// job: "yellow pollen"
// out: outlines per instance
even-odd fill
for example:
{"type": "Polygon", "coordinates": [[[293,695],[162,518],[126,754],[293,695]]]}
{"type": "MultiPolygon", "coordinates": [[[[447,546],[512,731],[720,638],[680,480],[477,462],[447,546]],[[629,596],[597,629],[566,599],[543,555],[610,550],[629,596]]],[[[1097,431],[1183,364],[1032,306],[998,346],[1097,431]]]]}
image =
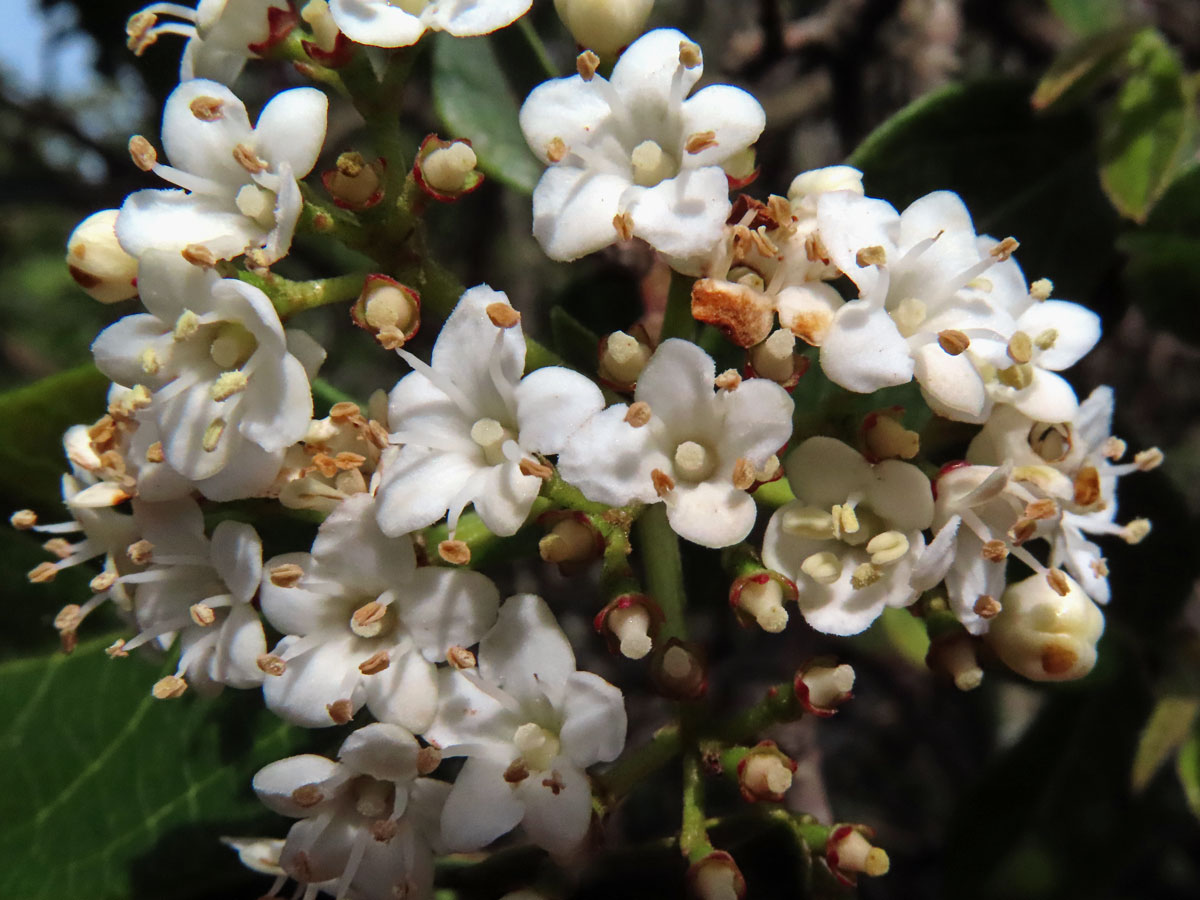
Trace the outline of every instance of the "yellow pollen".
{"type": "Polygon", "coordinates": [[[223,373],[215,380],[210,389],[210,396],[215,401],[223,401],[241,392],[245,391],[248,385],[248,377],[239,370],[234,370],[223,373]]]}
{"type": "Polygon", "coordinates": [[[211,452],[215,451],[227,425],[224,420],[219,418],[212,421],[205,430],[202,441],[202,449],[207,452],[211,452]]]}
{"type": "Polygon", "coordinates": [[[200,325],[199,320],[195,313],[190,310],[185,310],[178,318],[174,326],[173,333],[173,339],[178,342],[186,340],[194,335],[199,331],[200,325]]]}
{"type": "Polygon", "coordinates": [[[851,585],[855,590],[859,590],[877,582],[881,579],[882,574],[878,568],[873,564],[868,562],[857,566],[851,576],[851,585]]]}

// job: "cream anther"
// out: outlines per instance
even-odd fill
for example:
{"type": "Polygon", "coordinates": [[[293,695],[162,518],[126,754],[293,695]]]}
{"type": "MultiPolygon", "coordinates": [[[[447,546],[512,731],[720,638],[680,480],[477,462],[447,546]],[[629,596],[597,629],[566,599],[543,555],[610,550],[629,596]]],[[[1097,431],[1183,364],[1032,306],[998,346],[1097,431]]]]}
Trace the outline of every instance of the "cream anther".
{"type": "Polygon", "coordinates": [[[856,534],[860,529],[860,523],[852,503],[848,502],[844,504],[835,504],[831,510],[831,519],[834,529],[834,535],[840,538],[842,534],[856,534]]]}
{"type": "Polygon", "coordinates": [[[866,545],[866,550],[871,556],[871,563],[876,566],[888,565],[904,557],[909,552],[909,542],[907,538],[902,532],[891,530],[879,534],[872,538],[866,545]]]}
{"type": "Polygon", "coordinates": [[[882,578],[882,572],[872,563],[868,562],[857,566],[851,576],[851,587],[856,590],[860,590],[877,582],[882,578]]]}
{"type": "Polygon", "coordinates": [[[1043,301],[1049,298],[1053,292],[1054,286],[1051,280],[1046,278],[1035,280],[1030,286],[1030,295],[1034,300],[1043,301]]]}
{"type": "Polygon", "coordinates": [[[683,481],[699,482],[709,478],[716,466],[716,460],[713,454],[701,444],[691,441],[685,441],[677,445],[674,455],[674,467],[676,475],[683,481]]]}
{"type": "Polygon", "coordinates": [[[516,729],[513,738],[513,743],[520,752],[522,760],[530,771],[543,771],[549,768],[553,761],[560,753],[561,745],[557,736],[533,722],[527,722],[516,729]]]}
{"type": "Polygon", "coordinates": [[[199,320],[195,313],[190,310],[186,310],[177,318],[173,331],[173,340],[177,341],[183,341],[195,335],[198,331],[200,327],[199,320]]]}
{"type": "Polygon", "coordinates": [[[470,432],[470,437],[483,451],[486,462],[490,465],[497,465],[506,461],[501,449],[506,441],[515,439],[516,435],[496,420],[488,418],[481,418],[472,425],[470,432]]]}
{"type": "Polygon", "coordinates": [[[221,374],[214,382],[210,390],[210,395],[214,401],[223,401],[247,389],[249,378],[239,370],[233,370],[221,374]]]}
{"type": "Polygon", "coordinates": [[[218,445],[226,427],[226,422],[222,419],[218,418],[209,423],[204,432],[201,443],[202,449],[207,452],[213,452],[218,445]]]}
{"type": "Polygon", "coordinates": [[[605,624],[618,639],[621,654],[630,659],[642,659],[652,650],[652,640],[649,634],[651,622],[648,610],[640,604],[634,604],[627,607],[613,609],[605,619],[605,624]]]}
{"type": "Polygon", "coordinates": [[[805,672],[802,679],[808,690],[808,699],[811,706],[820,709],[828,709],[837,706],[852,689],[855,682],[855,672],[849,664],[840,664],[835,667],[815,666],[805,672]]]}
{"type": "Polygon", "coordinates": [[[828,551],[823,551],[811,555],[804,560],[800,567],[801,571],[819,583],[827,585],[833,584],[841,577],[842,569],[842,563],[840,559],[835,553],[828,551]]]}
{"type": "Polygon", "coordinates": [[[750,350],[750,362],[757,374],[779,383],[784,383],[790,380],[794,373],[794,359],[795,335],[788,329],[778,329],[760,344],[750,350]]]}

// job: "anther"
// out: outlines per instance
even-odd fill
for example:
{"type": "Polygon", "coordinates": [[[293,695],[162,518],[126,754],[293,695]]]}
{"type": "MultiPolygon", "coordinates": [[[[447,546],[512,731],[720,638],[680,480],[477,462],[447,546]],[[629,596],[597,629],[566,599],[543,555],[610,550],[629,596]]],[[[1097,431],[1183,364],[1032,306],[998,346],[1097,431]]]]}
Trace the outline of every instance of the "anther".
{"type": "Polygon", "coordinates": [[[418,752],[416,762],[416,769],[419,776],[427,776],[437,769],[442,760],[442,756],[441,752],[438,748],[431,746],[427,746],[421,748],[418,752]]]}
{"type": "Polygon", "coordinates": [[[359,664],[358,668],[361,673],[365,675],[371,675],[376,674],[388,668],[390,664],[390,657],[387,651],[382,650],[377,652],[359,664]]]}
{"type": "Polygon", "coordinates": [[[193,336],[199,331],[200,325],[199,320],[196,314],[190,310],[185,310],[177,319],[173,328],[173,340],[177,342],[183,341],[193,336]]]}
{"type": "Polygon", "coordinates": [[[733,391],[740,387],[742,380],[741,376],[735,369],[728,369],[717,376],[714,380],[714,384],[718,389],[726,391],[733,391]]]}
{"type": "Polygon", "coordinates": [[[938,333],[938,342],[940,347],[948,354],[952,356],[956,356],[967,350],[970,344],[970,339],[966,334],[959,330],[947,329],[938,333]]]}
{"type": "Polygon", "coordinates": [[[1144,472],[1150,471],[1161,465],[1165,457],[1162,451],[1156,447],[1152,447],[1135,454],[1134,459],[1134,463],[1138,470],[1144,472]]]}
{"type": "Polygon", "coordinates": [[[1047,572],[1046,579],[1051,588],[1060,596],[1066,596],[1070,591],[1070,585],[1065,575],[1061,570],[1056,569],[1052,569],[1047,572]]]}
{"type": "Polygon", "coordinates": [[[144,136],[134,135],[129,140],[128,149],[132,160],[140,170],[150,172],[157,163],[157,154],[153,146],[144,136]]]}
{"type": "Polygon", "coordinates": [[[738,490],[747,491],[754,485],[756,478],[756,471],[754,466],[747,458],[741,457],[736,460],[733,470],[731,479],[734,487],[738,490]]]}
{"type": "Polygon", "coordinates": [[[226,424],[224,420],[219,418],[214,420],[209,424],[204,433],[201,444],[202,448],[205,452],[211,452],[215,451],[224,432],[226,424]]]}
{"type": "Polygon", "coordinates": [[[864,268],[870,266],[882,266],[886,264],[887,260],[886,249],[878,245],[873,246],[865,247],[857,251],[855,259],[858,266],[864,268]]]}
{"type": "Polygon", "coordinates": [[[534,460],[530,458],[523,458],[519,463],[518,467],[521,475],[536,477],[544,481],[550,480],[553,476],[553,468],[546,464],[534,460]]]}
{"type": "Polygon", "coordinates": [[[115,570],[108,569],[95,576],[89,583],[89,589],[94,593],[100,593],[110,589],[116,582],[118,576],[115,570]]]}
{"type": "Polygon", "coordinates": [[[58,570],[54,563],[47,562],[43,562],[28,572],[27,577],[30,582],[35,584],[52,582],[57,574],[58,570]]]}
{"type": "Polygon", "coordinates": [[[351,618],[350,626],[352,631],[360,637],[369,638],[378,636],[383,630],[385,617],[387,613],[387,606],[373,600],[356,609],[351,618]]]}
{"type": "Polygon", "coordinates": [[[327,712],[330,717],[336,724],[341,725],[347,724],[353,717],[353,707],[352,702],[348,699],[340,699],[326,706],[327,712]]]}
{"type": "Polygon", "coordinates": [[[821,584],[831,585],[840,579],[842,572],[842,562],[837,555],[829,551],[822,551],[808,556],[801,564],[800,568],[802,572],[821,584]]]}
{"type": "Polygon", "coordinates": [[[198,626],[205,627],[212,625],[216,619],[216,614],[213,608],[203,603],[195,603],[189,607],[189,615],[192,621],[198,626]]]}
{"type": "Polygon", "coordinates": [[[151,693],[154,698],[159,700],[174,699],[180,697],[187,689],[188,685],[184,679],[176,675],[169,675],[160,679],[153,685],[151,693]]]}
{"type": "Polygon", "coordinates": [[[1043,498],[1028,503],[1024,511],[1024,516],[1031,519],[1038,520],[1044,520],[1053,518],[1058,515],[1059,510],[1058,505],[1053,499],[1043,498]]]}
{"type": "Polygon", "coordinates": [[[1138,544],[1147,537],[1151,530],[1151,524],[1149,520],[1144,518],[1139,518],[1131,521],[1125,525],[1120,534],[1121,538],[1127,543],[1133,545],[1138,544]]]}
{"type": "Polygon", "coordinates": [[[1109,436],[1102,445],[1101,450],[1103,456],[1111,461],[1118,461],[1123,457],[1127,450],[1127,446],[1126,442],[1115,436],[1109,436]]]}
{"type": "Polygon", "coordinates": [[[519,758],[512,761],[503,774],[505,782],[511,784],[517,784],[529,777],[530,772],[524,761],[519,758]]]}
{"type": "Polygon", "coordinates": [[[469,563],[471,558],[471,551],[469,545],[459,540],[444,540],[439,543],[437,549],[440,558],[445,561],[454,565],[465,565],[469,563]]]}
{"type": "Polygon", "coordinates": [[[283,675],[287,667],[286,661],[282,658],[273,654],[261,654],[256,659],[256,666],[266,674],[273,677],[277,677],[283,675]]]}
{"type": "Polygon", "coordinates": [[[870,563],[876,566],[886,565],[902,558],[908,553],[910,546],[908,539],[901,531],[889,530],[876,535],[867,542],[865,550],[870,554],[870,563]]]}
{"type": "Polygon", "coordinates": [[[448,648],[446,655],[447,662],[455,669],[461,670],[474,668],[477,664],[477,660],[475,654],[466,648],[457,645],[448,648]]]}
{"type": "Polygon", "coordinates": [[[559,137],[554,137],[547,145],[545,151],[547,158],[552,164],[561,162],[568,153],[568,148],[564,141],[559,137]]]}
{"type": "Polygon", "coordinates": [[[269,167],[268,163],[258,157],[253,148],[245,144],[240,143],[234,146],[232,153],[233,159],[246,171],[251,174],[258,174],[266,171],[269,167]]]}
{"type": "Polygon", "coordinates": [[[1008,557],[1008,548],[1004,541],[994,539],[984,542],[981,551],[982,558],[990,562],[997,563],[1002,562],[1008,557]]]}
{"type": "Polygon", "coordinates": [[[206,122],[211,122],[222,119],[224,115],[224,103],[221,99],[210,96],[201,96],[193,99],[189,105],[190,110],[196,119],[206,122]]]}
{"type": "Polygon", "coordinates": [[[222,373],[212,384],[210,390],[210,395],[213,400],[218,402],[226,400],[233,396],[246,390],[248,383],[248,377],[239,369],[222,373]]]}
{"type": "Polygon", "coordinates": [[[23,509],[15,512],[10,516],[10,524],[15,528],[19,530],[27,530],[31,529],[36,525],[38,520],[35,512],[30,509],[23,509]]]}
{"type": "Polygon", "coordinates": [[[292,801],[298,806],[306,809],[315,806],[324,800],[325,796],[317,784],[305,784],[293,790],[291,794],[292,801]]]}
{"type": "Polygon", "coordinates": [[[1029,335],[1021,331],[1017,331],[1010,339],[1007,346],[1007,355],[1015,362],[1022,365],[1028,363],[1032,359],[1033,343],[1029,335]]]}
{"type": "Polygon", "coordinates": [[[650,405],[642,401],[637,401],[629,406],[623,421],[635,428],[640,428],[647,424],[650,420],[652,416],[652,411],[650,405]]]}
{"type": "Polygon", "coordinates": [[[993,596],[986,594],[980,594],[972,608],[975,614],[986,620],[991,619],[1000,613],[1001,609],[1001,604],[993,596]]]}
{"type": "Polygon", "coordinates": [[[850,579],[851,587],[856,590],[860,590],[877,582],[882,578],[882,573],[877,566],[870,562],[866,562],[856,567],[850,579]]]}
{"type": "Polygon", "coordinates": [[[595,53],[590,50],[586,50],[577,56],[576,61],[577,71],[581,78],[586,82],[592,81],[600,64],[600,59],[595,53]]]}
{"type": "Polygon", "coordinates": [[[1019,242],[1011,236],[1004,239],[989,249],[989,255],[994,259],[1000,262],[1008,260],[1019,247],[1019,242]]]}
{"type": "Polygon", "coordinates": [[[127,36],[127,48],[137,56],[141,57],[147,48],[156,42],[157,36],[154,27],[157,22],[157,16],[153,13],[146,11],[141,11],[132,15],[127,21],[125,29],[127,36]]]}
{"type": "Polygon", "coordinates": [[[124,650],[125,643],[125,639],[118,639],[106,648],[105,653],[110,659],[123,658],[128,657],[128,652],[124,650]]]}
{"type": "Polygon", "coordinates": [[[1030,296],[1037,301],[1043,301],[1049,298],[1053,294],[1054,286],[1051,280],[1046,278],[1042,278],[1033,282],[1030,286],[1030,296]]]}
{"type": "Polygon", "coordinates": [[[694,133],[689,136],[685,144],[685,149],[688,154],[697,154],[705,150],[718,146],[715,131],[707,131],[694,133]]]}
{"type": "Polygon", "coordinates": [[[661,498],[665,496],[676,487],[674,480],[662,470],[656,468],[651,471],[652,483],[657,495],[661,498]]]}
{"type": "Polygon", "coordinates": [[[140,566],[148,565],[152,560],[154,545],[147,540],[143,539],[130,544],[126,549],[126,553],[133,563],[140,566]]]}
{"type": "Polygon", "coordinates": [[[702,59],[701,48],[695,43],[688,41],[680,41],[679,48],[679,58],[680,62],[685,68],[690,69],[694,68],[702,64],[702,59]]]}
{"type": "Polygon", "coordinates": [[[62,538],[53,538],[46,541],[42,544],[42,549],[52,554],[61,560],[66,559],[72,555],[73,549],[71,543],[62,538]]]}
{"type": "Polygon", "coordinates": [[[627,212],[623,212],[613,216],[613,226],[621,240],[629,240],[633,237],[634,227],[634,223],[631,214],[627,212]]]}
{"type": "Polygon", "coordinates": [[[273,585],[283,588],[289,588],[295,586],[304,575],[304,571],[298,564],[288,563],[271,567],[269,574],[269,579],[273,585]]]}

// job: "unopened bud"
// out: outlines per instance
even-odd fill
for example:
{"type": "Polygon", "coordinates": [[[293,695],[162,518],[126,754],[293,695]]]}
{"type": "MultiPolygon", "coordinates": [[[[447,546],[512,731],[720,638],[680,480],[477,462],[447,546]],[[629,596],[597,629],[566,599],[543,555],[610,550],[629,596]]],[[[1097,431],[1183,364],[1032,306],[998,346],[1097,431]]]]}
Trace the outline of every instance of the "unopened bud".
{"type": "Polygon", "coordinates": [[[853,696],[851,692],[855,682],[855,671],[849,664],[827,665],[819,664],[810,664],[798,672],[794,682],[794,689],[798,698],[808,711],[821,716],[831,716],[840,705],[848,700],[853,696]]]}
{"type": "Polygon", "coordinates": [[[790,789],[797,766],[796,762],[783,753],[772,741],[763,741],[747,753],[739,763],[737,771],[739,787],[743,798],[750,802],[781,802],[785,793],[790,789]]]}
{"type": "Polygon", "coordinates": [[[362,292],[352,308],[351,315],[356,325],[375,335],[377,341],[387,349],[396,349],[402,346],[416,334],[419,328],[421,303],[418,293],[411,288],[385,275],[373,273],[366,278],[362,292]]]}
{"type": "Polygon", "coordinates": [[[560,519],[539,542],[539,551],[543,560],[554,563],[585,562],[598,557],[597,534],[591,526],[574,517],[560,519]]]}
{"type": "Polygon", "coordinates": [[[787,198],[794,206],[802,204],[815,207],[815,201],[822,194],[837,191],[850,191],[861,196],[865,193],[862,184],[863,177],[860,171],[851,167],[838,165],[813,170],[801,173],[792,180],[787,192],[787,198]]]}
{"type": "Polygon", "coordinates": [[[841,826],[834,829],[831,833],[826,846],[826,856],[830,869],[852,883],[855,876],[861,873],[870,877],[880,877],[890,870],[890,861],[886,852],[872,845],[857,827],[841,826]]]}
{"type": "Polygon", "coordinates": [[[448,147],[433,151],[423,162],[423,173],[428,184],[436,190],[445,193],[454,193],[462,190],[477,164],[476,154],[466,142],[456,141],[448,147]]]}
{"type": "Polygon", "coordinates": [[[788,329],[777,329],[766,340],[752,348],[749,352],[750,362],[756,374],[782,384],[786,383],[792,379],[795,369],[794,351],[795,345],[795,335],[788,329]]]}
{"type": "Polygon", "coordinates": [[[599,363],[599,373],[602,378],[616,385],[625,386],[633,386],[647,364],[652,352],[650,348],[625,332],[617,331],[609,335],[603,343],[599,363]]]}
{"type": "Polygon", "coordinates": [[[622,655],[630,659],[643,659],[654,646],[649,631],[652,623],[650,613],[645,606],[635,603],[625,607],[611,610],[605,620],[606,626],[616,638],[619,643],[619,649],[622,655]]]}
{"type": "Polygon", "coordinates": [[[337,157],[336,168],[322,174],[322,183],[337,205],[354,210],[363,210],[376,205],[383,199],[382,180],[382,167],[380,163],[366,160],[360,152],[348,151],[337,157]]]}
{"type": "Polygon", "coordinates": [[[672,699],[694,699],[703,695],[707,688],[707,669],[696,647],[673,638],[667,644],[657,659],[657,664],[652,672],[655,681],[661,692],[672,699]]]}
{"type": "Polygon", "coordinates": [[[555,6],[560,18],[579,46],[592,50],[603,57],[612,58],[639,36],[653,5],[653,0],[555,0],[555,6]]]}
{"type": "Polygon", "coordinates": [[[715,851],[690,867],[686,877],[691,895],[697,900],[742,900],[746,894],[746,887],[744,878],[732,856],[723,851],[715,851]]]}
{"type": "Polygon", "coordinates": [[[1000,613],[991,622],[985,638],[1003,662],[1016,672],[1036,681],[1057,681],[1078,679],[1089,673],[1096,663],[1096,644],[1104,630],[1104,616],[1076,582],[1062,574],[1066,593],[1062,594],[1041,575],[1034,575],[1009,587],[1002,597],[1000,613]]]}
{"type": "Polygon", "coordinates": [[[920,449],[920,438],[919,434],[904,427],[900,420],[903,411],[898,408],[872,413],[865,417],[861,434],[866,454],[871,461],[881,461],[887,459],[911,459],[916,456],[920,449]]]}
{"type": "Polygon", "coordinates": [[[116,237],[115,228],[119,210],[109,209],[93,213],[76,226],[67,243],[66,263],[71,277],[92,298],[106,304],[136,297],[138,262],[121,247],[116,237]]]}
{"type": "Polygon", "coordinates": [[[741,585],[736,597],[736,607],[750,617],[765,631],[772,633],[778,633],[783,631],[789,620],[788,612],[783,605],[784,599],[783,588],[777,580],[767,575],[749,578],[741,585]]]}
{"type": "Polygon", "coordinates": [[[960,631],[945,636],[933,642],[927,655],[926,662],[931,669],[944,673],[952,679],[957,689],[961,691],[969,691],[979,687],[983,680],[984,674],[977,661],[975,642],[965,633],[960,631]]]}

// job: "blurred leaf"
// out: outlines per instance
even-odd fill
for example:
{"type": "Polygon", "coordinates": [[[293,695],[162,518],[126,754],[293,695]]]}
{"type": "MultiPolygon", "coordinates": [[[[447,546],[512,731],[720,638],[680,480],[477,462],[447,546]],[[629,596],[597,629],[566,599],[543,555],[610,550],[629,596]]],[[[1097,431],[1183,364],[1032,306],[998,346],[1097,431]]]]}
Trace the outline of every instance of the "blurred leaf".
{"type": "Polygon", "coordinates": [[[886,607],[881,616],[882,627],[892,646],[901,656],[923,672],[926,665],[925,661],[930,645],[929,634],[922,620],[912,615],[908,610],[891,607],[886,607]]]}
{"type": "Polygon", "coordinates": [[[1185,76],[1180,60],[1159,33],[1145,29],[1138,34],[1128,55],[1132,71],[1105,116],[1100,141],[1101,181],[1112,202],[1123,215],[1139,222],[1144,222],[1153,206],[1192,158],[1196,149],[1197,117],[1195,106],[1195,86],[1185,76]]]}
{"type": "Polygon", "coordinates": [[[518,191],[530,194],[542,174],[542,166],[529,150],[518,123],[518,106],[505,75],[487,38],[457,38],[439,32],[434,41],[433,92],[437,113],[453,136],[469,139],[479,161],[479,168],[488,175],[518,191]]]}
{"type": "MultiPolygon", "coordinates": [[[[173,664],[154,670],[139,659],[109,660],[104,651],[112,635],[80,645],[74,654],[13,660],[0,665],[0,714],[6,724],[0,743],[6,760],[0,776],[0,896],[22,900],[112,900],[136,897],[182,900],[244,884],[245,875],[233,854],[218,844],[218,835],[254,833],[270,821],[248,789],[249,781],[258,767],[295,751],[303,732],[279,722],[262,708],[261,698],[252,692],[222,698],[219,712],[209,700],[189,695],[175,701],[155,701],[149,691],[156,678],[174,671],[173,664]]],[[[287,825],[279,820],[272,825],[280,834],[287,825]]]]}
{"type": "Polygon", "coordinates": [[[1200,698],[1180,696],[1164,696],[1158,700],[1148,722],[1142,730],[1134,760],[1131,783],[1135,792],[1142,791],[1169,757],[1176,752],[1187,739],[1200,711],[1200,698]]]}
{"type": "Polygon", "coordinates": [[[1129,18],[1126,0],[1048,0],[1048,4],[1054,13],[1072,30],[1081,35],[1089,35],[1115,27],[1129,18]]]}
{"type": "Polygon", "coordinates": [[[1185,795],[1188,805],[1193,813],[1200,819],[1200,729],[1196,729],[1180,749],[1176,762],[1176,767],[1178,775],[1183,786],[1185,795]]]}
{"type": "Polygon", "coordinates": [[[62,435],[70,425],[93,422],[104,415],[109,382],[94,366],[89,364],[43,379],[31,385],[0,394],[0,420],[3,436],[0,440],[0,488],[6,501],[15,506],[43,508],[59,503],[61,475],[68,469],[62,448],[62,435]]]}
{"type": "Polygon", "coordinates": [[[1041,111],[1066,101],[1080,98],[1113,73],[1128,49],[1136,33],[1126,26],[1096,34],[1066,48],[1055,60],[1039,82],[1031,99],[1034,108],[1041,111]]]}
{"type": "Polygon", "coordinates": [[[1017,257],[1028,278],[1051,277],[1061,296],[1082,301],[1110,275],[1111,255],[1103,251],[1114,241],[1117,219],[1096,180],[1095,126],[1082,110],[1036,114],[1029,105],[1030,87],[1019,80],[991,80],[948,86],[907,106],[874,131],[851,155],[849,163],[863,170],[869,195],[886,197],[900,209],[924,194],[941,189],[958,191],[971,211],[978,231],[998,237],[1013,235],[1022,242],[1017,257]]]}
{"type": "Polygon", "coordinates": [[[569,364],[585,372],[592,372],[596,369],[599,340],[598,336],[559,305],[550,309],[549,317],[554,350],[569,364]]]}

